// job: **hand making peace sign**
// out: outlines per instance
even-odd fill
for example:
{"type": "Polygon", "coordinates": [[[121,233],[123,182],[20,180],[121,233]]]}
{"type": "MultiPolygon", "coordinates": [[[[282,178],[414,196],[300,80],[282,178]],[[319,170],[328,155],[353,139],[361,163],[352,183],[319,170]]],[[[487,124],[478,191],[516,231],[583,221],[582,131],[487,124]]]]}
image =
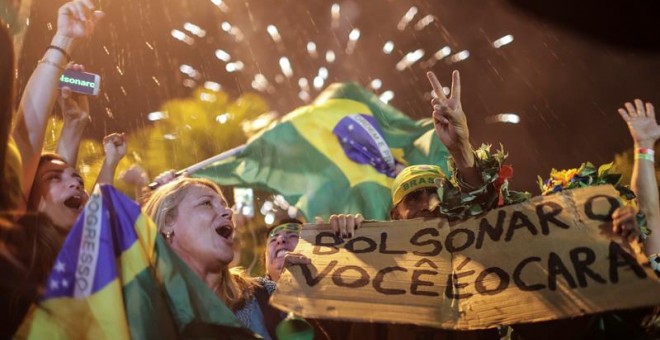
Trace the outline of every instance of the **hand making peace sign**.
{"type": "Polygon", "coordinates": [[[462,108],[460,99],[461,95],[460,75],[458,71],[453,71],[452,76],[452,85],[449,99],[444,93],[442,85],[433,72],[427,72],[427,76],[432,86],[435,96],[432,100],[433,112],[433,119],[436,133],[445,146],[451,151],[463,148],[469,144],[469,133],[466,116],[462,108]]]}

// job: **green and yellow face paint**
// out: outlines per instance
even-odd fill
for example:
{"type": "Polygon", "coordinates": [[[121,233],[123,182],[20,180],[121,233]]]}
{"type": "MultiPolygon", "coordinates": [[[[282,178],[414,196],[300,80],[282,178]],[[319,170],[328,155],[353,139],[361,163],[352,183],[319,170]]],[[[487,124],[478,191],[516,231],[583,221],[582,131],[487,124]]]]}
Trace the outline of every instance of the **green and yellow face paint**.
{"type": "Polygon", "coordinates": [[[299,235],[302,229],[302,225],[298,223],[285,223],[276,226],[272,228],[268,234],[268,241],[278,237],[281,233],[286,233],[287,235],[291,233],[295,233],[295,234],[299,235]]]}

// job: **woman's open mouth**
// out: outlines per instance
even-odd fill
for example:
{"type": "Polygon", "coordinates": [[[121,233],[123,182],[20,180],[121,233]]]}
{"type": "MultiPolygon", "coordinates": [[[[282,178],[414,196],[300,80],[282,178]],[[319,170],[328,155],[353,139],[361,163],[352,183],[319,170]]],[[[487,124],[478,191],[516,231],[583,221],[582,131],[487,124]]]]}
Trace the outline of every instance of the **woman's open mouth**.
{"type": "Polygon", "coordinates": [[[233,233],[233,229],[231,226],[227,225],[225,225],[215,228],[215,232],[222,237],[226,239],[230,239],[231,238],[233,233]]]}
{"type": "Polygon", "coordinates": [[[82,196],[78,195],[75,195],[70,197],[63,202],[66,207],[74,210],[78,211],[81,209],[83,201],[82,196]]]}
{"type": "Polygon", "coordinates": [[[290,252],[288,250],[283,248],[284,249],[277,250],[275,254],[275,258],[282,258],[287,254],[290,252]]]}

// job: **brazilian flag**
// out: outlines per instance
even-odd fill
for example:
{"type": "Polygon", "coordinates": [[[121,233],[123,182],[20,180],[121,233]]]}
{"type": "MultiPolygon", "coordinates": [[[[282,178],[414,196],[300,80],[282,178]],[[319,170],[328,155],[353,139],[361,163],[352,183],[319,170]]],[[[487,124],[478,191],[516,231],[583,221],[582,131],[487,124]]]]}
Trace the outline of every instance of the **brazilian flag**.
{"type": "Polygon", "coordinates": [[[170,339],[193,338],[218,339],[252,339],[256,337],[250,330],[245,329],[234,315],[203,281],[173,252],[158,233],[155,225],[140,209],[138,205],[108,184],[96,188],[66,240],[47,282],[45,296],[32,315],[24,323],[16,336],[34,339],[170,339]]]}
{"type": "Polygon", "coordinates": [[[297,206],[309,221],[318,216],[325,218],[334,213],[361,213],[368,219],[386,220],[391,205],[390,186],[399,168],[414,164],[437,164],[447,171],[446,159],[449,153],[436,136],[430,119],[415,121],[394,108],[385,104],[374,94],[354,83],[331,84],[311,105],[298,108],[284,116],[281,122],[253,137],[241,153],[213,164],[195,173],[196,176],[209,178],[222,185],[233,186],[247,186],[260,190],[281,194],[288,202],[297,206]]]}

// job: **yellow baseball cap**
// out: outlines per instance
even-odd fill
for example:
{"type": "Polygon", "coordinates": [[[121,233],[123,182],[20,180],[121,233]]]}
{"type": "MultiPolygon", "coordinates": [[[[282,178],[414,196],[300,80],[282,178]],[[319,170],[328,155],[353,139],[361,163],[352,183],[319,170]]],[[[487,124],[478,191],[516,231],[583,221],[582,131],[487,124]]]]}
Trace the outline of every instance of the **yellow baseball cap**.
{"type": "Polygon", "coordinates": [[[414,165],[404,168],[396,177],[393,182],[391,191],[393,206],[395,206],[401,202],[405,196],[412,192],[422,188],[431,187],[440,187],[442,180],[447,178],[439,166],[431,165],[414,165]]]}

